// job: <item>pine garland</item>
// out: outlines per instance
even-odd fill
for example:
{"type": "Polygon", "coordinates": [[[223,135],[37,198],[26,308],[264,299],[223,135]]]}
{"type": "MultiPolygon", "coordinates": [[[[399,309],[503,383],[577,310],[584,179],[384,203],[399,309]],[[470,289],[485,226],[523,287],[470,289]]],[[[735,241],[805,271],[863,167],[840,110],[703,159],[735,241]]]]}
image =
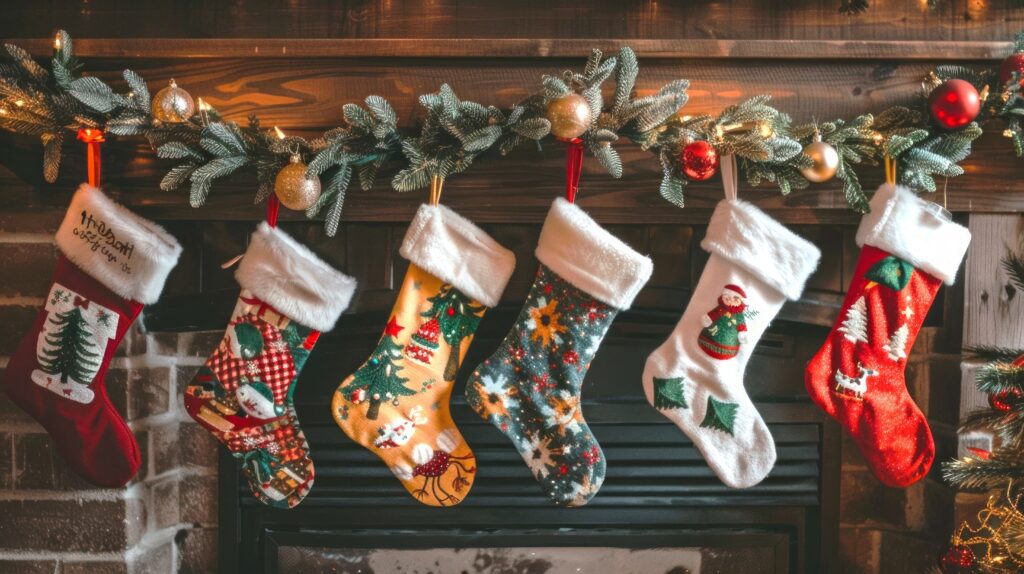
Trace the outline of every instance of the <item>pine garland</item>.
{"type": "MultiPolygon", "coordinates": [[[[971,82],[986,96],[979,120],[957,130],[941,130],[931,122],[923,97],[912,107],[895,106],[881,113],[794,126],[790,117],[770,105],[770,97],[764,94],[726,108],[716,116],[683,114],[689,82],[681,79],[668,83],[652,95],[636,98],[635,83],[640,71],[636,56],[627,46],[608,59],[594,49],[582,71],[543,77],[538,91],[507,110],[459,99],[449,85],[419,98],[426,114],[416,131],[401,133],[395,111],[381,96],[368,96],[363,105],[347,104],[343,109],[344,124],[313,139],[279,136],[279,132],[263,127],[254,115],[244,126],[225,119],[209,106],[182,124],[161,123],[153,119],[150,94],[142,77],[128,69],[123,75],[128,91],[122,95],[96,77],[82,75],[82,65],[74,56],[72,38],[61,30],[49,72],[20,47],[6,45],[8,60],[0,62],[0,129],[39,137],[44,147],[44,178],[51,183],[57,179],[63,142],[68,130],[100,129],[117,136],[145,136],[161,158],[175,161],[160,184],[165,191],[188,187],[191,206],[203,206],[215,182],[244,170],[254,173],[258,184],[254,202],[263,202],[271,195],[276,174],[296,154],[308,162],[307,174],[324,182],[321,199],[307,211],[308,218],[323,215],[328,236],[336,233],[348,188],[356,178],[361,189],[370,190],[382,169],[399,162],[391,185],[400,192],[426,188],[434,178],[446,178],[467,170],[477,158],[494,148],[503,156],[529,141],[539,146],[550,136],[551,124],[544,114],[548,103],[572,93],[581,94],[590,107],[592,123],[581,137],[584,147],[614,178],[622,177],[623,165],[614,144],[623,137],[658,157],[663,174],[660,194],[682,208],[687,180],[679,168],[679,153],[687,143],[701,139],[712,143],[720,155],[735,154],[750,185],[770,182],[784,194],[811,184],[800,172],[812,164],[802,148],[819,137],[839,152],[839,177],[849,206],[859,212],[868,212],[868,201],[855,169],[861,164],[878,165],[886,155],[897,161],[899,182],[922,192],[935,192],[938,179],[963,174],[960,164],[971,152],[971,144],[982,132],[980,123],[1000,118],[1018,156],[1024,155],[1024,95],[1017,75],[999,91],[994,73],[955,66],[939,66],[924,79],[924,94],[946,79],[959,78],[971,82]],[[607,81],[615,82],[612,99],[605,103],[602,90],[607,81]]],[[[1024,32],[1016,36],[1015,52],[1024,52],[1024,32]]],[[[866,2],[843,2],[852,11],[864,10],[866,2]]]]}

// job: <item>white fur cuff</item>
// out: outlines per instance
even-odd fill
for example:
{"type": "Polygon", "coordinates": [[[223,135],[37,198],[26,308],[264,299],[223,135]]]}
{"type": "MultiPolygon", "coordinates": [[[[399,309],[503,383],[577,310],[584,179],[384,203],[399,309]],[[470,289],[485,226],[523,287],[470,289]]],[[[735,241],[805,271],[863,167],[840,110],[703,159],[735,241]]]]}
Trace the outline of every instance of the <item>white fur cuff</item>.
{"type": "Polygon", "coordinates": [[[637,294],[649,279],[653,269],[651,260],[637,252],[603,228],[581,209],[563,198],[557,198],[553,204],[545,221],[535,253],[542,263],[571,284],[599,300],[618,309],[628,309],[637,294]]]}
{"type": "Polygon", "coordinates": [[[320,331],[328,331],[333,328],[340,315],[348,306],[356,287],[356,280],[332,268],[304,246],[279,229],[262,222],[252,236],[250,244],[236,272],[236,278],[240,285],[290,319],[302,325],[320,331]]]}
{"type": "Polygon", "coordinates": [[[881,249],[906,261],[915,267],[936,277],[948,284],[953,284],[959,266],[963,259],[971,239],[971,235],[968,229],[940,216],[931,206],[937,206],[918,197],[906,187],[884,184],[875,193],[870,202],[871,212],[862,218],[856,237],[858,246],[868,245],[881,249]]]}
{"type": "Polygon", "coordinates": [[[456,288],[464,294],[489,307],[497,306],[515,267],[515,256],[474,224],[445,206],[424,204],[420,207],[407,232],[399,253],[414,264],[456,288]]]}
{"type": "Polygon", "coordinates": [[[74,195],[56,237],[57,246],[68,259],[90,276],[121,297],[145,304],[154,303],[159,297],[168,275],[176,264],[182,250],[177,240],[158,225],[137,215],[106,197],[99,189],[83,183],[74,195]]]}
{"type": "Polygon", "coordinates": [[[701,247],[710,253],[718,255],[743,268],[791,300],[799,299],[807,279],[816,268],[820,257],[820,251],[811,243],[797,235],[750,203],[740,200],[722,200],[717,206],[711,218],[706,236],[701,243],[701,247]]]}

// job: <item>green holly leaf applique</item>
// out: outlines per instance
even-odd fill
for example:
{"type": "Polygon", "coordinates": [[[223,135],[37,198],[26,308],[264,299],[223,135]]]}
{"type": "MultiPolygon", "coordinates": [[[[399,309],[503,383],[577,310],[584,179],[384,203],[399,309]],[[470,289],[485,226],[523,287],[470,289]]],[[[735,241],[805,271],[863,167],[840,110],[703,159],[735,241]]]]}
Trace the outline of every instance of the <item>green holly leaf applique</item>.
{"type": "Polygon", "coordinates": [[[719,401],[709,395],[706,412],[706,415],[700,426],[717,430],[733,435],[733,428],[735,421],[736,415],[739,405],[737,404],[719,401]]]}
{"type": "Polygon", "coordinates": [[[873,265],[865,274],[866,278],[879,284],[894,290],[899,291],[906,287],[909,282],[914,271],[914,267],[909,263],[894,256],[887,256],[873,265]]]}
{"type": "Polygon", "coordinates": [[[262,353],[264,341],[262,334],[257,327],[249,323],[239,323],[234,326],[234,338],[238,348],[232,348],[232,353],[241,358],[247,360],[252,359],[262,353]]]}
{"type": "Polygon", "coordinates": [[[670,409],[689,408],[685,395],[685,380],[683,377],[669,378],[662,378],[654,377],[653,381],[654,385],[654,404],[655,408],[662,410],[670,409]]]}

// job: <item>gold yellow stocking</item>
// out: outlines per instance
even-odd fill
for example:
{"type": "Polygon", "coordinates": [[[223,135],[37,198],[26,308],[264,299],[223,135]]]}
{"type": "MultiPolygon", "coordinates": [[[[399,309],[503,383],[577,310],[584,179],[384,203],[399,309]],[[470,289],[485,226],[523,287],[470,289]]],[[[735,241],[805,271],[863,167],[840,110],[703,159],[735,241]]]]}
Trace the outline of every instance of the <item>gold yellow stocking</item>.
{"type": "Polygon", "coordinates": [[[461,501],[472,486],[476,470],[475,457],[451,418],[449,405],[453,382],[478,325],[487,309],[498,302],[514,266],[514,256],[473,224],[443,206],[421,206],[403,242],[401,254],[411,262],[380,342],[368,360],[338,387],[331,405],[336,424],[351,438],[381,458],[412,495],[422,503],[433,506],[451,506],[461,501]]]}

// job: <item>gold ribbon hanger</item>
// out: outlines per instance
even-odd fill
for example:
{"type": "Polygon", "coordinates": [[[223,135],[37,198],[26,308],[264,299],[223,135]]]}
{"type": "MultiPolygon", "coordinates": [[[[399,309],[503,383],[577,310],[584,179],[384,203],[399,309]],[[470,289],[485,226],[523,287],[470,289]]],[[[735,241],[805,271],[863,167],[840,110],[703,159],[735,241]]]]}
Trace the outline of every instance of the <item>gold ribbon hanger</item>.
{"type": "Polygon", "coordinates": [[[442,176],[437,175],[433,175],[431,179],[430,192],[429,201],[430,205],[438,205],[440,202],[443,189],[444,179],[442,176]]]}

